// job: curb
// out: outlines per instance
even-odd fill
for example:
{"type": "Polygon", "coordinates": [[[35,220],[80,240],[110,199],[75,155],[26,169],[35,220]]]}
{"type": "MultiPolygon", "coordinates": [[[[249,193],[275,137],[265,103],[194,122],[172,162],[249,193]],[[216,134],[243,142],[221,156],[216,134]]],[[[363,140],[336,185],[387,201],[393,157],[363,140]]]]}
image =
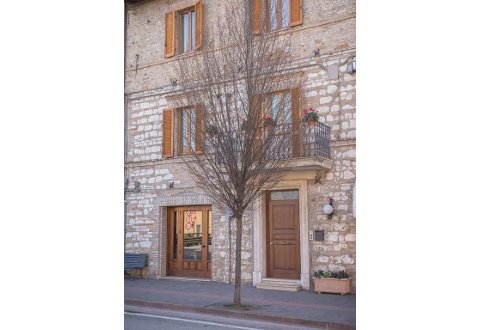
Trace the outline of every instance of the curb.
{"type": "Polygon", "coordinates": [[[301,325],[317,327],[332,330],[352,330],[357,329],[355,325],[331,322],[317,321],[276,316],[270,315],[249,313],[244,311],[234,311],[211,308],[187,306],[168,303],[136,300],[132,299],[124,299],[124,304],[128,305],[148,307],[163,309],[167,309],[177,311],[201,313],[233,318],[254,320],[263,321],[268,321],[293,325],[301,325]]]}

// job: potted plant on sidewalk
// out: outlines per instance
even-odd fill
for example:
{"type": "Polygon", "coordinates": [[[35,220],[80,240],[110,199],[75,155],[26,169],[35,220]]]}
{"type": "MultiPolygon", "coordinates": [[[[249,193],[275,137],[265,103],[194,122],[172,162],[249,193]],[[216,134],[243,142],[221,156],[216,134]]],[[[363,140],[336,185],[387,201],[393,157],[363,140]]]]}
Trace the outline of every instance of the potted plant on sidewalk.
{"type": "Polygon", "coordinates": [[[344,295],[351,291],[351,279],[348,274],[344,271],[338,271],[336,272],[319,270],[314,272],[313,277],[315,288],[314,286],[314,291],[321,293],[323,292],[334,293],[338,293],[344,295]]]}

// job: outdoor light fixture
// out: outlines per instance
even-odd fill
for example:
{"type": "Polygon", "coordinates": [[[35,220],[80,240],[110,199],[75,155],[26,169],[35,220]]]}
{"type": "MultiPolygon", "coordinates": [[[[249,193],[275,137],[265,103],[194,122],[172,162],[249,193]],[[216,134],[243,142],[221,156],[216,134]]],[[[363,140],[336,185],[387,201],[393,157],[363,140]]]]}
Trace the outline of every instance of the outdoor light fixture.
{"type": "Polygon", "coordinates": [[[356,72],[356,60],[354,60],[349,64],[348,64],[347,68],[347,72],[350,74],[356,72]]]}
{"type": "Polygon", "coordinates": [[[125,181],[125,192],[140,192],[140,183],[139,181],[135,181],[134,183],[135,185],[134,189],[128,189],[129,184],[129,180],[128,177],[125,181]]]}
{"type": "Polygon", "coordinates": [[[324,214],[328,215],[328,219],[332,219],[332,217],[334,213],[334,202],[332,198],[329,198],[329,204],[326,204],[323,208],[323,210],[324,214]]]}

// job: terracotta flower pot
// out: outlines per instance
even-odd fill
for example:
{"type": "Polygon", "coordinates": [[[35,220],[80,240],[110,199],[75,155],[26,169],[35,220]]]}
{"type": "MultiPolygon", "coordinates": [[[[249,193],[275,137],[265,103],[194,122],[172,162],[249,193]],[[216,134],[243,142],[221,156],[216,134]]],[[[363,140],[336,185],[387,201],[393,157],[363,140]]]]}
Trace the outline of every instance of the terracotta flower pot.
{"type": "Polygon", "coordinates": [[[351,292],[351,278],[340,279],[334,278],[321,278],[313,277],[315,288],[314,286],[314,291],[321,293],[323,292],[334,293],[338,293],[344,295],[351,292]]]}
{"type": "Polygon", "coordinates": [[[307,121],[307,125],[310,126],[314,126],[318,123],[315,121],[307,121]]]}

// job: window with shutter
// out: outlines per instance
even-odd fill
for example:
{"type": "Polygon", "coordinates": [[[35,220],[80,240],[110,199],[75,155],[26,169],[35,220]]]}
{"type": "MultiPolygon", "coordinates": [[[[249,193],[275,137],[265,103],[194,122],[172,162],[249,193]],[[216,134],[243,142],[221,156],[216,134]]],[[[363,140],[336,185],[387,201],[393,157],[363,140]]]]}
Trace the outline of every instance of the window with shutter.
{"type": "Polygon", "coordinates": [[[183,54],[200,48],[202,43],[203,35],[203,0],[199,0],[193,6],[176,11],[167,13],[165,23],[166,27],[165,48],[165,57],[171,57],[175,55],[175,45],[177,45],[177,54],[183,54]],[[176,26],[178,32],[174,31],[176,26]],[[178,19],[178,23],[174,22],[178,19]]]}
{"type": "Polygon", "coordinates": [[[300,105],[299,88],[291,88],[293,89],[279,91],[268,94],[265,98],[264,105],[265,103],[265,115],[271,116],[276,124],[273,131],[275,135],[290,135],[292,138],[291,143],[292,157],[299,157],[302,151],[301,138],[300,132],[298,128],[300,123],[300,105]]]}
{"type": "Polygon", "coordinates": [[[302,0],[264,0],[265,5],[263,9],[261,0],[253,0],[252,11],[252,22],[253,26],[252,29],[254,34],[259,34],[261,30],[261,17],[262,9],[265,13],[266,27],[266,31],[275,31],[299,25],[303,23],[303,17],[302,0]]]}
{"type": "Polygon", "coordinates": [[[203,121],[201,107],[197,106],[195,107],[190,107],[178,109],[176,114],[177,116],[178,133],[177,138],[177,155],[186,155],[194,153],[192,152],[201,153],[202,151],[203,133],[203,121]]]}
{"type": "Polygon", "coordinates": [[[273,31],[288,28],[289,24],[288,25],[289,19],[289,0],[266,0],[266,11],[267,27],[269,31],[273,31]]]}
{"type": "Polygon", "coordinates": [[[193,7],[179,12],[180,21],[179,52],[184,53],[190,52],[191,50],[195,49],[196,37],[196,11],[193,7]]]}

